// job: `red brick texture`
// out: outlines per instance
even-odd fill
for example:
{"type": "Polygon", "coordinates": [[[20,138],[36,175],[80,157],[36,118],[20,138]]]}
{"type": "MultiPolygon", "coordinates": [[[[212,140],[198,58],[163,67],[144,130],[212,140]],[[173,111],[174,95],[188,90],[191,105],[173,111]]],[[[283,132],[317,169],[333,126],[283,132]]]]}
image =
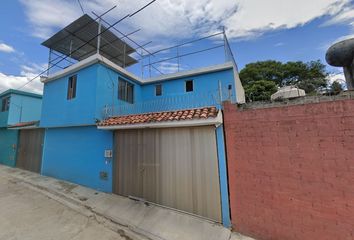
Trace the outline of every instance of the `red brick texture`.
{"type": "Polygon", "coordinates": [[[354,240],[354,100],[339,100],[337,101],[273,108],[238,110],[236,106],[228,103],[224,104],[224,121],[227,151],[231,213],[233,226],[236,231],[263,240],[354,240]]]}

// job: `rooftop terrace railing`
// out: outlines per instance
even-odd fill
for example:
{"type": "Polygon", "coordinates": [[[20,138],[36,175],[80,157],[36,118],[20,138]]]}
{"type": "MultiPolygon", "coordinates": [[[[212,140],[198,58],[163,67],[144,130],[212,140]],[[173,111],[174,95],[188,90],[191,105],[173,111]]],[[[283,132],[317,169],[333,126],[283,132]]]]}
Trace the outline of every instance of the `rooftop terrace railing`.
{"type": "Polygon", "coordinates": [[[162,98],[132,103],[121,102],[115,105],[106,105],[102,110],[102,114],[103,120],[113,116],[118,116],[147,113],[169,111],[197,108],[214,106],[220,109],[222,106],[222,101],[231,100],[232,96],[226,91],[218,91],[220,90],[202,94],[188,94],[171,96],[162,98]]]}
{"type": "Polygon", "coordinates": [[[174,46],[164,48],[148,53],[141,52],[139,61],[141,66],[141,78],[150,78],[155,76],[178,72],[206,66],[228,62],[233,62],[237,70],[237,65],[224,29],[220,32],[215,33],[206,36],[181,43],[174,46]]]}

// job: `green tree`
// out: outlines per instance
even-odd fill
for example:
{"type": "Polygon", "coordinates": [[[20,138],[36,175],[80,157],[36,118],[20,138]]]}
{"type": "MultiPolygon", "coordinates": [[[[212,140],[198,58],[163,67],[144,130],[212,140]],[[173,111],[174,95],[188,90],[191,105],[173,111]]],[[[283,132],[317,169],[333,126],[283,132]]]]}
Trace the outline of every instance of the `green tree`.
{"type": "Polygon", "coordinates": [[[288,62],[282,65],[283,75],[282,86],[289,85],[294,85],[300,87],[298,88],[304,89],[306,93],[310,94],[322,89],[326,87],[327,83],[327,78],[329,73],[326,70],[326,66],[319,61],[313,61],[306,63],[300,61],[296,62],[288,62]]]}
{"type": "Polygon", "coordinates": [[[277,91],[277,87],[274,81],[263,80],[260,80],[256,81],[251,84],[247,84],[245,87],[245,93],[247,101],[263,101],[270,100],[271,95],[277,91]]]}
{"type": "MultiPolygon", "coordinates": [[[[263,94],[259,92],[260,86],[259,81],[270,81],[274,83],[276,87],[280,87],[290,85],[295,85],[302,89],[304,89],[307,94],[312,94],[322,90],[327,86],[327,81],[328,73],[326,70],[326,66],[319,61],[301,62],[303,61],[290,62],[282,63],[278,61],[270,60],[247,64],[240,72],[240,78],[245,88],[248,92],[249,97],[251,93],[253,100],[258,99],[257,94],[259,94],[262,101],[264,97],[270,95],[267,93],[263,94]],[[257,83],[255,87],[252,86],[257,83]],[[257,92],[250,92],[254,90],[257,92]]],[[[264,82],[260,85],[264,84],[264,82]]]]}
{"type": "Polygon", "coordinates": [[[331,84],[330,89],[330,93],[331,95],[335,95],[339,94],[342,90],[343,92],[343,88],[342,85],[337,81],[335,81],[331,84]]]}
{"type": "Polygon", "coordinates": [[[269,61],[261,61],[253,63],[247,64],[240,72],[240,78],[243,84],[244,85],[248,85],[260,80],[264,80],[271,81],[275,82],[278,85],[280,85],[283,79],[283,76],[282,63],[277,61],[271,60],[267,60],[269,61]]]}

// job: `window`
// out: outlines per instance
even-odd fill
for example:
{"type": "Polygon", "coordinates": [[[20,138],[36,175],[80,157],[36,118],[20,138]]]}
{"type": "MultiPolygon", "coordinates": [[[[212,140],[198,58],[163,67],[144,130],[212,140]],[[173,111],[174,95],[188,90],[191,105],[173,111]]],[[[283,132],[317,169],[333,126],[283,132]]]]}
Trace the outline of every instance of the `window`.
{"type": "Polygon", "coordinates": [[[67,98],[68,100],[73,99],[76,97],[76,91],[77,79],[77,75],[74,75],[70,77],[69,76],[68,85],[67,98]]]}
{"type": "Polygon", "coordinates": [[[188,80],[186,81],[185,82],[185,86],[186,92],[192,92],[193,90],[193,80],[188,80]]]}
{"type": "Polygon", "coordinates": [[[155,84],[155,95],[157,96],[161,96],[162,94],[162,85],[161,84],[157,84],[156,86],[155,84]]]}
{"type": "Polygon", "coordinates": [[[129,103],[133,103],[134,101],[134,85],[128,82],[122,78],[119,77],[118,82],[118,99],[125,101],[129,103]]]}
{"type": "Polygon", "coordinates": [[[1,112],[5,112],[9,110],[10,102],[10,97],[6,97],[2,98],[2,101],[1,112]]]}

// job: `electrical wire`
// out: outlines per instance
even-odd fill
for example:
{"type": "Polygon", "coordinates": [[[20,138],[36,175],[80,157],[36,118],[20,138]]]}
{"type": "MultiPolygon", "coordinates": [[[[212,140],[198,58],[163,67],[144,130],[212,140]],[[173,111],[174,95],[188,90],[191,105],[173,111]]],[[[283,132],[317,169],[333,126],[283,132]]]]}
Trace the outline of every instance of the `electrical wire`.
{"type": "MultiPolygon", "coordinates": [[[[132,14],[128,14],[123,17],[114,23],[92,38],[88,41],[87,41],[82,45],[76,49],[71,53],[73,53],[77,52],[79,50],[97,37],[101,35],[113,27],[127,18],[132,17],[139,12],[144,9],[151,4],[157,0],[153,0],[132,14]]],[[[27,82],[21,86],[16,89],[20,89],[24,87],[36,79],[49,70],[54,66],[49,66],[47,69],[38,74],[27,82]]],[[[56,63],[57,64],[69,57],[70,56],[66,56],[56,63]]]]}
{"type": "Polygon", "coordinates": [[[80,7],[83,14],[84,16],[85,12],[81,3],[80,0],[77,0],[78,3],[80,7]]]}

